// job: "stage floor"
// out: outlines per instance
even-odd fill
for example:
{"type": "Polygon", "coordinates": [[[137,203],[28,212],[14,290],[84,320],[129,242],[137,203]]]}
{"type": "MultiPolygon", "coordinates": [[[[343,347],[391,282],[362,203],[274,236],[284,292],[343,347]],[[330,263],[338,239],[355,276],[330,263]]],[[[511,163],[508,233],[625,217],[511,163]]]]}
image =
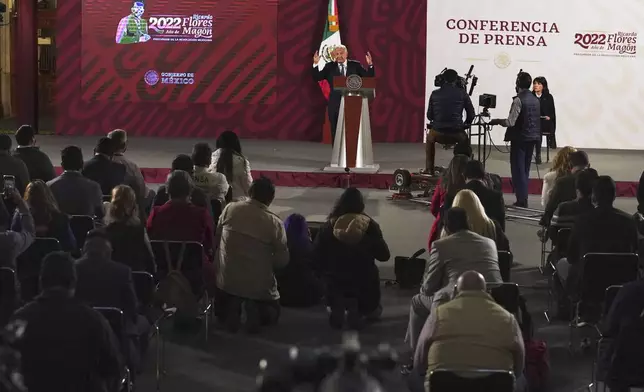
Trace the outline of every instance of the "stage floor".
{"type": "MultiPolygon", "coordinates": [[[[337,180],[341,175],[321,172],[329,162],[331,154],[331,146],[313,142],[280,141],[270,140],[242,140],[243,153],[249,160],[253,170],[272,178],[281,176],[278,185],[287,185],[284,175],[301,180],[293,185],[304,186],[332,186],[340,181],[320,181],[325,178],[337,180]]],[[[168,169],[174,156],[181,153],[190,154],[193,145],[198,142],[208,142],[214,147],[214,139],[132,137],[129,141],[127,156],[144,169],[147,181],[153,183],[163,182],[168,169]]],[[[381,168],[380,175],[357,175],[353,185],[374,188],[385,188],[390,182],[392,173],[400,167],[415,170],[424,165],[424,148],[421,144],[401,143],[375,143],[374,148],[374,158],[381,168]]],[[[587,150],[592,166],[598,170],[600,174],[612,176],[616,181],[630,184],[629,188],[638,181],[644,166],[644,153],[639,151],[599,150],[587,150]]],[[[64,147],[73,144],[82,148],[87,159],[91,154],[98,137],[38,136],[38,143],[54,162],[58,162],[59,151],[64,147]]],[[[488,148],[487,170],[506,178],[510,177],[509,154],[499,151],[494,147],[488,148]]],[[[540,188],[540,178],[549,170],[550,164],[545,163],[538,166],[533,164],[531,172],[531,193],[537,193],[540,188]]],[[[437,147],[436,165],[446,166],[452,156],[452,151],[437,147]]],[[[506,151],[506,146],[500,146],[499,150],[506,151]]],[[[545,161],[545,148],[541,154],[545,161]]],[[[552,158],[555,151],[551,151],[552,158]]]]}

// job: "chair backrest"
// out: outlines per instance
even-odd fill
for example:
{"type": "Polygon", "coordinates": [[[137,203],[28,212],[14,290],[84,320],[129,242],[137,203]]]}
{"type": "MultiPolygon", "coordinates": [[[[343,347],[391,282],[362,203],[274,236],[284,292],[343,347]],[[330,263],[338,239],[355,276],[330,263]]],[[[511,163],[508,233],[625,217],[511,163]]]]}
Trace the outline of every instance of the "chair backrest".
{"type": "Polygon", "coordinates": [[[182,257],[181,270],[184,273],[192,271],[201,270],[204,257],[204,250],[202,244],[197,242],[163,241],[156,240],[151,242],[152,249],[154,254],[158,269],[158,277],[166,274],[169,269],[168,266],[171,262],[172,267],[176,268],[180,257],[182,257]],[[168,251],[166,253],[166,243],[168,251]],[[170,258],[168,261],[168,253],[170,258]]]}
{"type": "Polygon", "coordinates": [[[509,283],[487,283],[487,289],[489,293],[499,305],[500,305],[509,312],[516,315],[519,312],[520,300],[519,286],[515,283],[507,282],[509,283]]]}
{"type": "Polygon", "coordinates": [[[638,276],[638,255],[630,253],[589,253],[583,256],[583,269],[581,281],[580,293],[582,301],[600,304],[604,302],[606,291],[609,287],[615,285],[621,285],[636,280],[638,276]]]}
{"type": "Polygon", "coordinates": [[[433,392],[475,391],[494,392],[514,392],[515,377],[511,371],[493,370],[467,370],[445,369],[438,369],[431,372],[429,377],[430,391],[433,392]]]}
{"type": "Polygon", "coordinates": [[[509,251],[498,251],[498,259],[499,267],[501,275],[503,282],[511,282],[511,269],[513,262],[513,254],[509,251]]]}
{"type": "Polygon", "coordinates": [[[565,257],[567,253],[568,245],[572,230],[571,228],[560,228],[557,232],[555,247],[557,250],[557,255],[560,257],[565,257]]]}
{"type": "Polygon", "coordinates": [[[0,267],[0,327],[4,327],[17,307],[18,305],[18,295],[16,275],[13,269],[5,267],[0,267]]]}
{"type": "Polygon", "coordinates": [[[617,295],[619,291],[623,286],[621,285],[614,285],[610,286],[606,289],[604,298],[603,309],[602,313],[604,316],[607,315],[611,307],[613,302],[617,295]]]}
{"type": "Polygon", "coordinates": [[[133,282],[134,288],[139,302],[142,307],[151,307],[154,299],[155,289],[155,282],[154,278],[150,273],[142,271],[132,271],[133,282]]]}
{"type": "Polygon", "coordinates": [[[125,342],[125,319],[122,310],[112,307],[94,307],[94,309],[100,313],[107,321],[111,327],[114,333],[117,338],[121,343],[125,342]]]}
{"type": "Polygon", "coordinates": [[[77,243],[78,248],[82,249],[88,232],[94,229],[95,225],[93,217],[84,215],[74,215],[70,217],[70,227],[73,233],[77,243]]]}

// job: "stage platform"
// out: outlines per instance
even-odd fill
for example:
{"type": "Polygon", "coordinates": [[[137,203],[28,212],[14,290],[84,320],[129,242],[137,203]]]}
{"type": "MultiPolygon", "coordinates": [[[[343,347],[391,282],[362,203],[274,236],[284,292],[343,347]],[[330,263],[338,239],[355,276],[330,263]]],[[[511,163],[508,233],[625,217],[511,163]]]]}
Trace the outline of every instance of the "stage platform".
{"type": "MultiPolygon", "coordinates": [[[[380,174],[349,174],[325,173],[321,170],[328,164],[331,156],[331,147],[322,143],[266,140],[242,140],[243,153],[249,159],[254,176],[262,175],[272,179],[279,186],[316,187],[345,187],[347,183],[360,188],[388,189],[392,182],[394,169],[403,168],[416,171],[424,163],[424,148],[422,144],[398,143],[375,143],[374,148],[374,158],[381,168],[380,174]]],[[[209,142],[214,148],[215,140],[209,139],[131,137],[126,155],[140,165],[148,183],[161,183],[165,181],[172,160],[178,153],[190,154],[193,145],[198,142],[209,142]]],[[[644,166],[644,155],[641,151],[587,150],[592,165],[600,174],[612,176],[618,183],[619,196],[633,197],[644,166]]],[[[38,143],[55,163],[59,162],[60,149],[68,145],[76,145],[82,148],[86,158],[90,157],[98,137],[38,136],[38,143]]],[[[504,145],[498,149],[488,147],[487,171],[499,174],[504,180],[504,191],[511,194],[509,156],[504,145]]],[[[541,179],[550,167],[549,163],[531,166],[530,194],[539,194],[541,189],[541,179]]],[[[452,156],[452,151],[437,146],[436,164],[446,166],[452,156]]],[[[545,161],[545,148],[541,153],[545,161]]],[[[551,159],[555,152],[551,150],[551,159]]]]}

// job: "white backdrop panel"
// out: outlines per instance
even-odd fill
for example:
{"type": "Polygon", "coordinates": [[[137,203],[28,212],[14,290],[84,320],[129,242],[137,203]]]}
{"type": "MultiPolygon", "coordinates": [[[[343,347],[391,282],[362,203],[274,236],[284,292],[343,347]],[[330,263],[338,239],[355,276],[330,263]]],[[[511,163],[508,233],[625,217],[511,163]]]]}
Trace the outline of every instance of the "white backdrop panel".
{"type": "MultiPolygon", "coordinates": [[[[463,76],[472,64],[479,81],[471,99],[476,107],[480,93],[488,93],[497,95],[497,108],[491,110],[493,117],[506,117],[514,94],[514,84],[518,70],[523,69],[534,77],[543,76],[547,79],[556,104],[557,116],[557,137],[559,146],[570,145],[583,148],[623,149],[644,149],[644,49],[640,44],[639,30],[644,18],[644,0],[544,0],[528,3],[512,0],[428,0],[426,99],[434,89],[434,77],[445,67],[454,68],[463,76]],[[470,41],[473,35],[478,38],[478,43],[462,43],[466,35],[470,41]],[[530,46],[529,40],[541,42],[541,46],[530,46]],[[527,23],[530,31],[524,31],[527,23]]],[[[495,127],[491,135],[495,143],[502,144],[504,129],[495,127]]]]}

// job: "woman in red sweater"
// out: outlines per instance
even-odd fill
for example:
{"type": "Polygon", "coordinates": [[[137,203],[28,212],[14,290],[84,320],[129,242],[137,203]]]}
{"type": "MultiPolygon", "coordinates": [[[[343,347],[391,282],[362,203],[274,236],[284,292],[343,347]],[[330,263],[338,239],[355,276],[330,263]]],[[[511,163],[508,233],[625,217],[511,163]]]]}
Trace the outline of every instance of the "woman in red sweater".
{"type": "Polygon", "coordinates": [[[442,226],[441,221],[441,213],[445,201],[448,196],[452,198],[465,186],[465,179],[464,175],[465,167],[470,158],[465,155],[455,155],[451,161],[447,169],[438,182],[431,201],[430,211],[435,218],[430,231],[428,243],[428,249],[431,250],[432,243],[439,237],[442,226]]]}

